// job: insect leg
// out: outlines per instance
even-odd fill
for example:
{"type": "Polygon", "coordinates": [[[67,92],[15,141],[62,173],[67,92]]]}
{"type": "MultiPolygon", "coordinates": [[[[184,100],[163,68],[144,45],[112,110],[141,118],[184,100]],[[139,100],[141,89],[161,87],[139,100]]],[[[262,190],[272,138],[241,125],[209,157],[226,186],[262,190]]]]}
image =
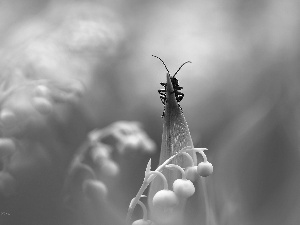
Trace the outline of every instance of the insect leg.
{"type": "Polygon", "coordinates": [[[160,94],[162,94],[166,95],[165,92],[166,94],[166,90],[165,89],[162,89],[158,90],[159,95],[160,94]]]}
{"type": "Polygon", "coordinates": [[[163,104],[165,105],[166,101],[167,100],[166,95],[160,95],[160,98],[163,104]]]}

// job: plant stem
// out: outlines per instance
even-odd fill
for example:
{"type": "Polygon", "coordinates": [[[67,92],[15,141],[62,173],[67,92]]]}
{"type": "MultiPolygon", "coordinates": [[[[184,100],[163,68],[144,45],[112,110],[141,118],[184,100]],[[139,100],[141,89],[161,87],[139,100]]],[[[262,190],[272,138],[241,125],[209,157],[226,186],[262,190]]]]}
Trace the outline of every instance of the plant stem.
{"type": "Polygon", "coordinates": [[[180,171],[182,175],[182,179],[186,180],[186,176],[183,169],[179,166],[174,164],[173,164],[166,165],[166,168],[175,168],[179,170],[180,170],[180,171]]]}
{"type": "Polygon", "coordinates": [[[210,209],[208,199],[208,195],[206,185],[205,178],[201,177],[200,178],[203,188],[204,196],[204,201],[206,213],[206,225],[210,225],[211,212],[210,209]]]}
{"type": "Polygon", "coordinates": [[[153,175],[151,174],[157,175],[161,177],[163,181],[165,191],[166,190],[168,190],[168,183],[166,178],[161,172],[157,171],[152,171],[150,172],[149,172],[148,176],[153,175]]]}
{"type": "Polygon", "coordinates": [[[141,207],[143,211],[143,220],[147,221],[148,220],[147,209],[143,202],[142,203],[139,199],[138,202],[138,203],[141,207]]]}

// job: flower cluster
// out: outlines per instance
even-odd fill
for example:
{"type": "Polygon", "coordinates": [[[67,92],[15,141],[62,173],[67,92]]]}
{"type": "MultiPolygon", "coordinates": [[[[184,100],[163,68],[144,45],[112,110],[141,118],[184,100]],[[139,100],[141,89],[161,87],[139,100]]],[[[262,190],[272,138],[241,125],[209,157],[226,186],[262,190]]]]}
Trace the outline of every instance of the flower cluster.
{"type": "MultiPolygon", "coordinates": [[[[106,182],[111,180],[117,176],[120,172],[120,166],[116,160],[115,162],[113,155],[118,154],[123,154],[127,151],[142,150],[140,151],[151,152],[156,148],[154,143],[146,134],[142,129],[139,123],[135,122],[119,121],[103,129],[94,130],[89,133],[87,141],[80,148],[74,158],[65,183],[65,192],[66,190],[65,203],[71,208],[76,208],[76,199],[83,194],[83,198],[90,200],[97,198],[100,202],[105,200],[108,194],[108,188],[106,182]]],[[[78,201],[80,205],[82,199],[78,201]]]]}
{"type": "Polygon", "coordinates": [[[148,185],[153,181],[156,176],[160,177],[163,182],[164,188],[156,193],[153,197],[152,201],[155,211],[156,215],[159,214],[156,218],[156,220],[161,218],[163,221],[154,221],[158,223],[163,223],[166,217],[171,216],[176,211],[178,207],[180,202],[192,196],[195,192],[195,188],[193,182],[199,177],[206,177],[213,173],[213,167],[211,163],[207,161],[207,158],[204,152],[205,148],[194,148],[186,147],[176,154],[172,156],[168,159],[154,171],[150,171],[150,167],[151,159],[149,162],[146,169],[145,176],[143,184],[136,197],[132,199],[127,216],[127,223],[130,224],[131,215],[133,211],[136,204],[140,204],[142,206],[144,214],[143,219],[137,220],[132,223],[132,225],[150,225],[155,223],[148,219],[145,206],[140,202],[139,198],[143,196],[142,194],[148,185]],[[173,182],[173,187],[171,191],[168,187],[168,183],[166,178],[162,172],[165,168],[170,169],[179,170],[181,173],[181,178],[177,179],[173,182]],[[170,164],[171,161],[181,154],[184,155],[190,162],[190,166],[183,168],[178,165],[170,164]],[[199,163],[197,166],[194,163],[192,158],[188,152],[200,153],[205,161],[199,163]]]}

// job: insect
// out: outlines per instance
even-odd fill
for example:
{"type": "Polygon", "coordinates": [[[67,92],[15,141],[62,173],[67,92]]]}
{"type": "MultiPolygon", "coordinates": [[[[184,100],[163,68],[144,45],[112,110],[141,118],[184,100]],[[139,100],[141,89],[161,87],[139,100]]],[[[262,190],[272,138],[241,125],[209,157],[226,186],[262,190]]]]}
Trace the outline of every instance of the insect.
{"type": "MultiPolygon", "coordinates": [[[[191,63],[192,62],[188,61],[184,63],[183,63],[176,72],[173,76],[170,76],[170,79],[173,86],[174,91],[170,93],[173,94],[174,92],[177,103],[178,102],[179,102],[183,99],[184,95],[180,90],[181,90],[184,88],[179,85],[179,82],[177,78],[175,78],[176,75],[183,66],[184,65],[187,63],[191,63]]],[[[160,98],[163,104],[165,105],[167,100],[166,91],[167,83],[159,83],[165,88],[163,89],[158,90],[159,95],[160,93],[160,98]]],[[[154,55],[151,56],[158,58],[164,65],[168,73],[169,75],[170,73],[166,65],[162,59],[154,55]]]]}

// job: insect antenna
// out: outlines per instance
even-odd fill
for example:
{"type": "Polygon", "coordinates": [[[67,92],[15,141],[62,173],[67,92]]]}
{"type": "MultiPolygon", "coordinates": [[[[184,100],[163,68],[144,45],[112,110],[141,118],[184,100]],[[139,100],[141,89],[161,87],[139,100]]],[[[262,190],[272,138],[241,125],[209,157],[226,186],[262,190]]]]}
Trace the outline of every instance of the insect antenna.
{"type": "Polygon", "coordinates": [[[183,63],[176,72],[173,76],[174,79],[175,76],[180,70],[183,66],[184,65],[187,63],[193,63],[190,61],[186,61],[188,62],[183,63]]]}
{"type": "Polygon", "coordinates": [[[170,73],[166,65],[162,59],[157,56],[153,55],[152,56],[157,58],[162,62],[166,69],[168,73],[169,75],[170,73]]]}

